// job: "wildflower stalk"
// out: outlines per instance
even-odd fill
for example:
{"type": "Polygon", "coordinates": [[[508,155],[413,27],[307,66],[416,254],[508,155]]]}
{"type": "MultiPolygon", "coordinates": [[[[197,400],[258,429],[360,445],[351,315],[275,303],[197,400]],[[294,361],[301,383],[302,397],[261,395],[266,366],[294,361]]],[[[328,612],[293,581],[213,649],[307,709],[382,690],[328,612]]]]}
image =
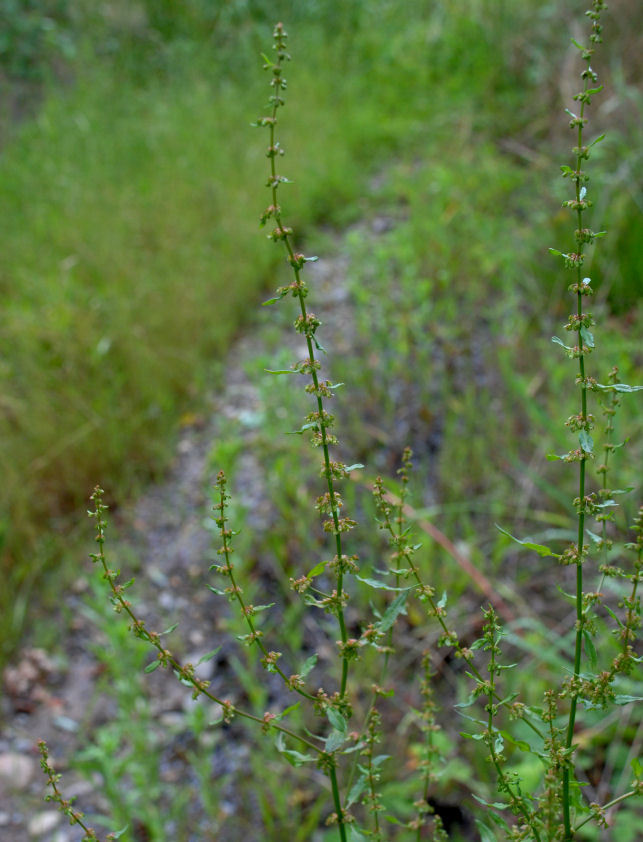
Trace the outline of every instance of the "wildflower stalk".
{"type": "Polygon", "coordinates": [[[172,667],[181,683],[192,688],[195,699],[202,695],[219,705],[222,709],[224,721],[229,722],[235,716],[257,723],[265,730],[272,728],[285,734],[321,756],[325,752],[308,739],[275,721],[275,715],[267,713],[262,718],[241,709],[227,700],[220,699],[209,690],[209,682],[199,679],[192,664],[181,664],[161,642],[161,633],[150,631],[146,628],[145,622],[136,616],[130,602],[123,595],[125,590],[132,584],[133,580],[123,584],[119,583],[119,572],[109,568],[104,551],[105,537],[107,522],[105,516],[107,508],[103,501],[104,492],[100,487],[96,487],[90,499],[94,504],[94,509],[87,514],[96,521],[96,540],[98,551],[90,555],[93,563],[99,563],[103,571],[103,578],[107,581],[111,591],[111,600],[116,613],[124,613],[130,620],[130,629],[135,636],[152,645],[158,652],[157,661],[152,663],[145,671],[150,672],[159,667],[172,667]]]}
{"type": "MultiPolygon", "coordinates": [[[[602,409],[602,413],[606,420],[604,429],[605,437],[603,445],[604,455],[602,464],[596,468],[597,473],[601,475],[602,483],[599,493],[601,500],[605,501],[610,497],[611,493],[608,487],[608,475],[610,468],[610,457],[616,447],[613,441],[614,424],[613,420],[620,402],[620,397],[617,391],[611,390],[605,396],[602,409]]],[[[607,531],[607,523],[614,520],[614,516],[612,512],[603,511],[597,515],[597,519],[601,524],[601,536],[599,545],[602,552],[603,566],[601,579],[598,591],[602,591],[604,580],[606,575],[605,570],[608,564],[608,552],[611,546],[607,531]]],[[[615,365],[610,372],[607,379],[607,384],[613,386],[620,382],[618,374],[618,369],[615,365]]]]}
{"type": "Polygon", "coordinates": [[[305,336],[309,358],[297,364],[294,370],[311,375],[312,384],[306,389],[315,396],[317,411],[309,416],[307,428],[313,430],[313,444],[321,446],[323,453],[322,475],[326,477],[327,493],[317,502],[320,512],[330,514],[331,519],[324,522],[324,529],[335,535],[336,563],[336,589],[334,604],[341,634],[342,668],[340,686],[340,699],[345,699],[350,661],[346,651],[348,637],[344,613],[345,594],[344,589],[344,560],[341,534],[354,526],[354,521],[340,515],[342,501],[333,481],[346,476],[345,466],[330,459],[330,446],[337,443],[336,437],[329,432],[334,418],[325,411],[323,397],[332,397],[332,387],[328,381],[321,382],[318,375],[320,365],[315,355],[315,349],[323,350],[314,335],[320,323],[313,313],[308,311],[305,300],[308,290],[301,276],[305,263],[314,260],[294,251],[292,243],[292,228],[285,226],[278,200],[278,187],[289,180],[277,173],[276,158],[285,152],[274,136],[278,110],[285,104],[281,92],[287,87],[283,73],[284,62],[291,58],[286,51],[287,35],[282,24],[278,22],[273,31],[274,43],[273,48],[277,54],[277,62],[266,61],[265,68],[272,72],[271,86],[275,89],[270,101],[272,110],[270,116],[261,118],[255,125],[269,127],[270,141],[267,153],[270,162],[270,177],[266,185],[271,189],[272,203],[260,218],[263,225],[272,217],[277,225],[269,237],[276,242],[283,242],[295,279],[289,286],[278,289],[279,299],[290,293],[299,301],[300,315],[295,322],[296,329],[305,336]]]}
{"type": "Polygon", "coordinates": [[[431,783],[436,780],[435,767],[439,752],[434,742],[434,733],[440,730],[435,717],[436,706],[433,692],[432,681],[434,674],[431,668],[431,656],[428,650],[424,655],[422,661],[423,674],[420,685],[420,691],[422,699],[421,718],[421,727],[425,740],[422,759],[419,767],[422,774],[422,796],[414,804],[417,811],[416,818],[408,825],[411,830],[415,829],[416,837],[416,842],[421,842],[422,834],[422,829],[428,822],[429,818],[433,813],[433,842],[446,842],[447,838],[440,817],[436,815],[428,802],[431,783]]]}
{"type": "Polygon", "coordinates": [[[490,659],[488,667],[489,680],[478,682],[474,695],[486,695],[487,728],[484,734],[485,741],[489,751],[489,757],[498,777],[498,790],[508,795],[513,813],[522,815],[526,824],[531,830],[536,842],[540,842],[540,835],[535,823],[535,817],[527,802],[520,793],[520,788],[517,784],[515,789],[502,768],[501,761],[505,759],[502,754],[502,737],[494,726],[494,718],[498,712],[496,682],[496,676],[502,667],[497,664],[497,657],[500,653],[498,642],[500,635],[500,631],[495,611],[492,606],[483,612],[486,622],[483,629],[483,649],[489,652],[490,659]]]}
{"type": "MultiPolygon", "coordinates": [[[[576,213],[576,249],[573,253],[562,255],[566,266],[575,271],[576,281],[569,288],[576,297],[576,314],[571,316],[565,328],[576,333],[577,341],[570,353],[578,359],[578,382],[581,391],[580,414],[568,420],[568,426],[579,433],[580,449],[569,455],[579,461],[578,497],[575,501],[578,515],[577,544],[566,551],[564,558],[576,565],[576,628],[572,679],[569,688],[570,704],[565,743],[567,757],[563,769],[563,818],[565,842],[572,840],[570,785],[573,768],[573,738],[579,694],[583,636],[585,625],[585,607],[583,595],[583,563],[587,555],[584,539],[586,514],[597,512],[595,495],[586,496],[586,462],[592,457],[593,443],[591,435],[594,420],[588,414],[587,392],[596,383],[586,375],[585,358],[594,347],[593,337],[589,329],[593,323],[592,315],[583,313],[583,297],[593,294],[589,278],[583,278],[584,249],[586,244],[591,243],[598,235],[583,225],[583,213],[592,204],[586,197],[587,189],[585,185],[589,178],[582,170],[583,161],[589,157],[589,147],[583,146],[583,129],[587,121],[584,115],[593,95],[600,91],[601,87],[594,87],[597,77],[590,64],[594,48],[577,47],[581,49],[586,66],[581,75],[584,83],[582,91],[573,97],[581,104],[578,116],[571,112],[570,128],[577,130],[577,144],[575,148],[575,168],[563,167],[563,177],[570,177],[575,185],[575,198],[563,204],[576,213]]],[[[605,5],[603,0],[595,0],[587,14],[592,22],[591,45],[601,42],[600,14],[605,5]]]]}
{"type": "MultiPolygon", "coordinates": [[[[336,575],[336,589],[325,602],[332,607],[337,617],[340,630],[341,674],[339,694],[339,703],[346,713],[350,711],[346,698],[349,666],[348,637],[343,607],[348,597],[344,590],[344,573],[351,564],[343,554],[342,533],[351,529],[356,523],[347,517],[339,517],[343,501],[335,487],[335,480],[348,475],[344,464],[330,460],[330,446],[337,443],[337,439],[330,431],[334,418],[325,410],[324,399],[332,397],[332,387],[330,381],[320,381],[318,371],[321,366],[315,355],[316,350],[323,350],[315,336],[320,321],[306,306],[307,287],[301,276],[305,263],[314,259],[295,252],[292,243],[292,230],[284,224],[278,200],[278,187],[288,179],[276,173],[276,158],[284,154],[284,150],[276,140],[275,131],[278,110],[285,104],[281,94],[286,88],[286,80],[283,76],[283,65],[290,57],[286,50],[288,36],[282,24],[277,23],[273,32],[273,48],[277,56],[276,63],[266,59],[265,68],[272,73],[271,115],[260,119],[256,125],[268,127],[270,138],[267,156],[270,161],[270,175],[267,184],[271,191],[272,202],[260,218],[262,226],[272,217],[277,225],[269,236],[275,242],[282,241],[295,279],[290,285],[278,290],[278,299],[289,293],[299,301],[300,314],[295,321],[295,329],[305,337],[308,355],[307,359],[296,364],[294,371],[310,375],[312,383],[305,390],[315,396],[317,410],[309,415],[302,432],[307,429],[312,431],[313,446],[321,446],[323,454],[322,476],[326,477],[327,493],[317,500],[317,507],[321,514],[330,514],[330,518],[324,521],[324,530],[334,535],[336,556],[333,565],[336,575]]],[[[334,756],[322,752],[319,764],[330,780],[338,827],[341,842],[346,842],[347,838],[344,813],[341,804],[334,756]]]]}
{"type": "MultiPolygon", "coordinates": [[[[220,470],[216,482],[219,492],[219,503],[213,507],[216,513],[215,522],[219,529],[222,543],[218,553],[224,557],[225,564],[221,565],[215,564],[210,567],[227,576],[231,584],[224,592],[233,600],[238,603],[241,613],[249,629],[249,633],[246,637],[246,641],[251,645],[256,643],[263,655],[261,662],[266,670],[279,675],[287,688],[312,701],[316,702],[316,697],[307,692],[302,686],[304,680],[298,675],[287,676],[279,666],[277,662],[282,653],[268,650],[262,640],[263,635],[262,631],[257,629],[254,623],[253,617],[257,611],[268,606],[256,607],[252,605],[246,605],[242,595],[242,590],[236,581],[234,573],[234,566],[231,558],[233,551],[231,540],[234,533],[227,527],[226,506],[229,496],[226,492],[227,479],[224,472],[220,470]]],[[[210,587],[213,592],[220,594],[220,589],[210,587]]]]}
{"type": "MultiPolygon", "coordinates": [[[[61,813],[67,817],[71,825],[78,825],[84,832],[81,842],[100,842],[96,832],[83,821],[84,814],[72,807],[72,801],[64,798],[57,785],[62,775],[56,773],[50,762],[48,746],[44,740],[38,740],[38,746],[40,757],[40,766],[46,776],[47,785],[51,788],[51,793],[45,796],[45,800],[56,804],[61,813]]],[[[116,839],[119,834],[109,834],[106,838],[106,842],[116,839]]]]}
{"type": "MultiPolygon", "coordinates": [[[[425,583],[418,568],[413,559],[413,555],[416,549],[407,541],[403,551],[404,560],[409,566],[409,572],[405,576],[411,575],[416,583],[420,601],[428,605],[427,614],[436,619],[442,630],[442,635],[437,643],[450,646],[455,650],[455,654],[465,662],[478,682],[484,682],[482,674],[474,663],[472,651],[461,644],[455,631],[449,628],[446,621],[447,611],[442,599],[435,601],[435,589],[425,583]]],[[[391,509],[387,502],[382,480],[379,476],[374,483],[374,494],[379,512],[384,518],[382,527],[388,531],[393,541],[398,540],[391,519],[391,509]]],[[[522,706],[517,706],[509,701],[501,699],[500,694],[494,693],[498,703],[507,708],[511,715],[521,719],[530,729],[544,740],[543,732],[533,723],[522,706]]]]}

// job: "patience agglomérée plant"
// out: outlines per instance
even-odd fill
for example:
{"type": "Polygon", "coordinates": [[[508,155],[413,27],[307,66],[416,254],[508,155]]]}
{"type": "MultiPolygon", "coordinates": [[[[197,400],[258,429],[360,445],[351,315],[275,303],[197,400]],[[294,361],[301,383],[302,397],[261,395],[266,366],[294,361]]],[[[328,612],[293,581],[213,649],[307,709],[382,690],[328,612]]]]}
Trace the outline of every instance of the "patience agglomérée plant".
{"type": "MultiPolygon", "coordinates": [[[[276,648],[262,615],[274,605],[253,605],[244,594],[241,569],[235,563],[235,525],[231,519],[229,483],[223,471],[216,479],[214,517],[220,540],[211,591],[234,605],[245,627],[241,640],[294,699],[285,709],[256,713],[216,694],[192,663],[183,663],[158,632],[150,630],[126,596],[127,587],[105,556],[106,508],[100,487],[91,496],[98,549],[92,556],[108,585],[114,610],[128,622],[132,633],[157,651],[146,671],[167,667],[196,699],[206,699],[220,707],[222,721],[243,720],[304,776],[314,766],[327,781],[326,832],[343,842],[371,839],[445,840],[451,838],[431,796],[441,770],[440,711],[435,692],[435,657],[441,647],[460,660],[471,683],[470,696],[457,706],[467,729],[461,736],[476,741],[496,780],[497,800],[481,799],[476,826],[481,838],[562,842],[584,838],[588,826],[605,827],[614,807],[641,792],[640,769],[635,763],[632,785],[604,804],[588,803],[575,735],[581,713],[635,700],[618,692],[618,679],[636,669],[635,641],[640,622],[639,585],[643,544],[643,509],[635,517],[632,541],[617,551],[612,542],[616,491],[608,483],[611,453],[620,445],[613,440],[613,417],[622,394],[638,390],[621,382],[614,368],[601,384],[589,365],[595,347],[594,320],[585,307],[595,291],[583,268],[588,248],[605,233],[592,231],[586,218],[591,205],[586,164],[601,136],[587,143],[587,109],[601,90],[590,61],[601,38],[602,0],[595,0],[587,14],[592,27],[587,46],[573,41],[583,60],[582,90],[575,95],[576,109],[568,112],[575,139],[572,164],[561,167],[573,190],[565,205],[574,217],[573,244],[568,252],[550,249],[567,270],[574,309],[565,326],[569,340],[554,339],[576,365],[575,381],[579,410],[565,422],[575,441],[568,453],[551,457],[578,469],[578,493],[572,504],[577,517],[576,540],[561,549],[514,538],[527,551],[575,572],[575,592],[560,596],[574,603],[572,646],[565,669],[538,702],[520,694],[529,677],[511,674],[502,646],[505,635],[494,604],[483,608],[482,636],[467,644],[450,619],[437,572],[423,569],[406,515],[412,453],[405,448],[394,496],[380,477],[373,486],[378,528],[384,531],[390,550],[375,563],[363,564],[351,547],[356,521],[346,510],[341,487],[363,465],[340,462],[332,404],[341,385],[324,376],[324,349],[318,336],[321,323],[311,308],[306,264],[317,259],[299,252],[280,200],[288,180],[278,167],[284,152],[277,132],[286,97],[287,34],[281,22],[274,27],[273,56],[264,58],[271,85],[268,113],[253,124],[267,133],[269,203],[260,218],[270,228],[269,238],[284,251],[291,278],[268,303],[295,307],[294,327],[305,345],[305,357],[268,375],[304,379],[309,410],[299,431],[319,453],[320,488],[315,505],[329,547],[322,560],[310,559],[291,580],[292,589],[321,620],[320,627],[335,639],[336,667],[314,653],[294,668],[276,648]],[[393,690],[387,685],[398,625],[412,608],[436,634],[437,651],[426,650],[417,663],[420,705],[413,712],[421,736],[414,769],[389,769],[396,734],[387,727],[386,700],[393,690]],[[387,785],[401,771],[407,793],[416,790],[400,816],[387,802],[387,785]],[[539,775],[524,779],[508,758],[518,750],[532,756],[539,775]],[[370,592],[360,623],[347,621],[348,602],[364,591],[370,592]],[[615,579],[619,614],[603,601],[605,580],[615,579]],[[601,639],[607,614],[613,619],[617,649],[610,649],[601,639]],[[600,406],[605,422],[595,443],[595,414],[600,406]],[[324,688],[310,682],[314,667],[322,672],[324,688]],[[335,625],[330,633],[327,614],[335,625]]],[[[49,796],[90,841],[98,838],[82,814],[63,798],[45,743],[41,743],[42,766],[49,780],[49,796]]]]}

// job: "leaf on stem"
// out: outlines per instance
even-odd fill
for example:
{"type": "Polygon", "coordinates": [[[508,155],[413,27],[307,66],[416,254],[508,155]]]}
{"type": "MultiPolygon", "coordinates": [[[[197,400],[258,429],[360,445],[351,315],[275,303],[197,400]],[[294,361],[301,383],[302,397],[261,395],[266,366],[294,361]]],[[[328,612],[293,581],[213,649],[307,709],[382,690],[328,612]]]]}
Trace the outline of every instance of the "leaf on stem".
{"type": "Polygon", "coordinates": [[[407,592],[415,588],[417,586],[413,585],[406,587],[394,587],[385,582],[366,577],[356,576],[357,579],[372,588],[385,590],[393,592],[398,591],[402,591],[407,592]]]}
{"type": "Polygon", "coordinates": [[[222,648],[223,647],[219,646],[211,651],[203,655],[197,662],[197,666],[214,658],[222,648]]]}
{"type": "Polygon", "coordinates": [[[302,678],[306,678],[310,673],[315,666],[317,662],[318,657],[317,652],[307,659],[299,670],[299,674],[302,678]]]}
{"type": "Polygon", "coordinates": [[[496,523],[496,528],[503,534],[510,538],[512,540],[528,549],[534,550],[536,552],[542,557],[546,557],[550,556],[560,558],[560,554],[555,553],[548,547],[544,545],[528,541],[520,540],[504,529],[497,524],[496,523]]]}
{"type": "Polygon", "coordinates": [[[406,611],[405,606],[406,599],[408,598],[408,591],[398,594],[393,602],[389,605],[381,619],[377,625],[378,630],[383,633],[388,631],[394,624],[398,616],[406,611]]]}
{"type": "Polygon", "coordinates": [[[277,736],[275,743],[276,747],[280,754],[282,754],[291,766],[298,767],[307,762],[312,762],[315,758],[311,755],[302,753],[295,750],[287,749],[285,746],[285,739],[284,735],[281,731],[277,736]]]}

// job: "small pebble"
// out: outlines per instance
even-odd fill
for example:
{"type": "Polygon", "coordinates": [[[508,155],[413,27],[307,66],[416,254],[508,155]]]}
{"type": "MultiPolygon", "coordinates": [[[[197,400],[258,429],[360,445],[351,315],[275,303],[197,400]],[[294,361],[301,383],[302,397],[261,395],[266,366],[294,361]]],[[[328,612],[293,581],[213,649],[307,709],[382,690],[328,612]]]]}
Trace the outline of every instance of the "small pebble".
{"type": "Polygon", "coordinates": [[[28,824],[28,831],[31,836],[41,836],[51,831],[60,823],[62,816],[58,811],[52,810],[48,810],[37,814],[31,818],[28,824]]]}
{"type": "Polygon", "coordinates": [[[0,755],[0,780],[4,781],[11,789],[18,790],[23,790],[27,787],[34,775],[36,767],[35,761],[31,758],[24,755],[9,752],[4,754],[0,755]]]}

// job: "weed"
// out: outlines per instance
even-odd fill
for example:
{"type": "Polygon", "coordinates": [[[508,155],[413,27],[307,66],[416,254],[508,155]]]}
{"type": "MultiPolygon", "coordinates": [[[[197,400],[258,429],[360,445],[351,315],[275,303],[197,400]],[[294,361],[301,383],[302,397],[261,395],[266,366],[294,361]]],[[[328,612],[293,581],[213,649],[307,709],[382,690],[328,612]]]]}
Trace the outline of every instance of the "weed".
{"type": "MultiPolygon", "coordinates": [[[[316,651],[296,668],[284,664],[299,654],[295,645],[287,655],[271,647],[273,629],[267,619],[275,603],[255,604],[247,595],[234,556],[237,525],[232,522],[227,478],[223,470],[217,475],[214,520],[220,540],[217,563],[210,568],[223,578],[209,589],[235,605],[245,628],[240,640],[294,701],[284,709],[253,712],[220,695],[197,672],[198,664],[183,663],[164,640],[174,626],[161,633],[151,630],[126,596],[133,580],[122,582],[118,571],[110,567],[105,553],[106,507],[100,487],[91,496],[98,549],[92,556],[108,585],[114,610],[126,618],[133,635],[157,650],[145,673],[168,667],[197,700],[206,699],[218,706],[225,725],[237,717],[258,727],[282,761],[297,767],[312,763],[325,779],[333,810],[325,821],[341,842],[388,838],[449,839],[445,819],[432,803],[432,788],[439,775],[444,753],[431,653],[420,656],[419,708],[411,711],[418,730],[415,767],[403,778],[403,795],[393,796],[397,771],[379,746],[395,752],[395,728],[390,728],[388,700],[403,689],[396,665],[400,626],[419,616],[418,625],[436,628],[438,645],[463,666],[471,693],[455,707],[471,726],[460,735],[483,747],[482,760],[493,770],[495,799],[475,795],[485,809],[476,822],[482,838],[563,842],[580,839],[587,824],[606,827],[608,810],[641,792],[641,767],[633,761],[633,786],[601,804],[583,798],[577,727],[579,722],[613,706],[640,700],[623,690],[638,661],[634,646],[640,622],[639,584],[643,559],[643,510],[634,518],[631,569],[616,554],[609,522],[619,492],[608,488],[609,457],[615,449],[613,420],[620,395],[639,389],[622,383],[613,369],[604,385],[591,376],[585,362],[595,347],[593,318],[583,307],[594,286],[583,270],[587,247],[603,234],[586,227],[584,214],[590,208],[584,164],[593,145],[584,143],[585,109],[600,91],[590,62],[595,44],[600,43],[602,0],[595,0],[587,15],[592,23],[591,47],[577,46],[585,63],[579,113],[568,112],[577,135],[574,167],[563,166],[563,175],[575,184],[574,197],[564,202],[576,215],[573,251],[550,250],[575,274],[569,288],[577,304],[566,325],[572,344],[553,338],[578,365],[579,407],[566,423],[579,445],[552,460],[578,466],[578,492],[573,504],[576,515],[576,536],[558,551],[532,539],[518,539],[502,528],[501,535],[541,558],[557,560],[564,585],[566,569],[574,571],[575,594],[562,594],[573,603],[573,618],[557,648],[551,645],[552,633],[540,621],[532,625],[539,635],[531,643],[516,623],[514,646],[540,650],[548,670],[535,683],[531,671],[541,663],[506,663],[507,635],[499,616],[510,609],[497,597],[484,609],[480,635],[473,639],[451,608],[434,570],[427,570],[409,524],[412,452],[405,448],[394,495],[379,476],[372,489],[378,524],[389,544],[387,560],[363,564],[349,546],[357,521],[347,514],[350,476],[364,467],[360,462],[348,466],[337,458],[336,418],[327,410],[340,385],[321,375],[324,350],[319,337],[320,320],[310,309],[305,267],[317,259],[300,253],[279,202],[288,179],[276,167],[284,151],[277,132],[286,92],[287,35],[281,23],[274,28],[274,58],[264,57],[272,88],[268,113],[254,124],[268,132],[270,202],[260,221],[271,226],[270,239],[283,248],[293,277],[267,304],[294,298],[297,315],[293,324],[306,346],[306,356],[287,368],[269,371],[272,377],[305,377],[312,408],[299,430],[321,454],[322,491],[315,504],[332,556],[298,568],[290,583],[305,605],[321,612],[320,628],[337,638],[335,654],[322,660],[324,687],[314,690],[310,677],[321,659],[316,651]],[[600,490],[590,491],[589,466],[596,450],[590,398],[602,393],[606,422],[600,490]],[[584,582],[592,553],[600,554],[598,590],[586,591],[584,582]],[[614,584],[622,616],[618,618],[601,591],[608,580],[614,584]],[[616,619],[611,651],[605,614],[616,619]],[[591,517],[600,522],[600,536],[587,528],[591,517]],[[332,630],[322,615],[332,618],[332,630]]],[[[44,746],[41,760],[53,793],[49,796],[90,840],[97,837],[61,795],[44,746]]],[[[256,704],[266,703],[261,686],[253,693],[256,704]]],[[[239,661],[235,672],[243,680],[247,668],[239,661]]],[[[266,769],[264,757],[257,750],[259,768],[266,769]]],[[[212,660],[216,648],[200,660],[212,660]]]]}

